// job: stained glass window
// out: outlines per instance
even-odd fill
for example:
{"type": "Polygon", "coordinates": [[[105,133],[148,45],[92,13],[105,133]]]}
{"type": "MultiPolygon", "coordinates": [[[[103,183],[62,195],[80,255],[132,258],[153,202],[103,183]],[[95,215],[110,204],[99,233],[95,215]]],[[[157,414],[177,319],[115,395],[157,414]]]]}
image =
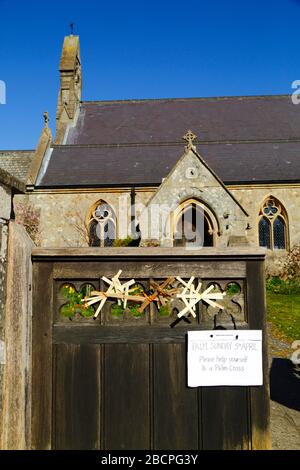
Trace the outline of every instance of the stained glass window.
{"type": "Polygon", "coordinates": [[[275,221],[274,220],[273,228],[274,248],[277,249],[284,249],[285,247],[285,225],[284,221],[281,217],[277,217],[275,221]]]}
{"type": "Polygon", "coordinates": [[[266,219],[268,218],[264,217],[260,219],[259,226],[259,242],[260,246],[267,248],[270,248],[270,222],[266,219]]]}
{"type": "Polygon", "coordinates": [[[287,217],[286,212],[284,208],[280,202],[274,197],[269,197],[265,202],[262,207],[260,212],[259,231],[259,245],[271,249],[287,249],[287,217]]]}

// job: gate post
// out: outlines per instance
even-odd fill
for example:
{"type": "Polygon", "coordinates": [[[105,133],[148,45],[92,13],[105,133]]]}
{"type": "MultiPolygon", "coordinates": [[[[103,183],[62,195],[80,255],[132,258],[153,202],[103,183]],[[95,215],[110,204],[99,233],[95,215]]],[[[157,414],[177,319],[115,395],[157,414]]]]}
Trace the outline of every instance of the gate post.
{"type": "Polygon", "coordinates": [[[30,422],[31,414],[31,329],[32,311],[31,292],[32,276],[31,253],[33,243],[25,231],[23,227],[11,221],[9,227],[9,235],[7,261],[7,293],[5,309],[5,331],[6,363],[4,367],[3,410],[1,421],[1,441],[0,448],[4,450],[21,450],[30,448],[30,442],[31,426],[30,422]]]}

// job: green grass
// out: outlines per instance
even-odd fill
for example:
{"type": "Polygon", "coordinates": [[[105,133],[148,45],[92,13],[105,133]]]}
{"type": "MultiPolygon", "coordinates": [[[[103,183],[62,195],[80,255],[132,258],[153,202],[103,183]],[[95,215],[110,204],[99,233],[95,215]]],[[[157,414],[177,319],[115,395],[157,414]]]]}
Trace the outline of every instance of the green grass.
{"type": "Polygon", "coordinates": [[[269,322],[270,322],[288,338],[292,340],[300,339],[300,294],[279,294],[267,291],[267,317],[269,322]]]}

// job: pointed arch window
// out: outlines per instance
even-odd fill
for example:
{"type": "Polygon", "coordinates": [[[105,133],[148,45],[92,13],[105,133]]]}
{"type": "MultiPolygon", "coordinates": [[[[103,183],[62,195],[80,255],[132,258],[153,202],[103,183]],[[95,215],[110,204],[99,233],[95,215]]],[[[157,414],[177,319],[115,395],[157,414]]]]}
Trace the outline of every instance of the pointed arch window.
{"type": "Polygon", "coordinates": [[[286,247],[286,241],[285,243],[286,237],[286,233],[285,223],[284,219],[279,216],[275,220],[273,225],[274,241],[274,248],[277,249],[285,249],[286,247]]]}
{"type": "Polygon", "coordinates": [[[271,247],[270,243],[271,241],[270,233],[271,227],[269,220],[265,217],[262,217],[259,222],[259,245],[267,248],[270,249],[271,247]]]}
{"type": "Polygon", "coordinates": [[[91,213],[89,224],[89,245],[95,247],[106,247],[113,246],[113,243],[116,237],[116,219],[115,214],[112,208],[105,201],[101,201],[95,205],[91,213]]]}
{"type": "Polygon", "coordinates": [[[283,206],[276,198],[270,197],[265,202],[260,210],[259,229],[259,245],[271,249],[287,249],[288,245],[288,224],[286,211],[283,206]]]}

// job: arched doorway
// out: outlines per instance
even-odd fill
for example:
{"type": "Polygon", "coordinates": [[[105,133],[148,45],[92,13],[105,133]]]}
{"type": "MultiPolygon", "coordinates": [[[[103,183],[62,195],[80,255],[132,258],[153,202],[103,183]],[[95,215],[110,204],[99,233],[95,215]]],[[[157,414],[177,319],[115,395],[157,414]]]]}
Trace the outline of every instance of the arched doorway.
{"type": "Polygon", "coordinates": [[[211,211],[197,200],[191,199],[181,204],[174,213],[174,229],[173,242],[174,246],[181,246],[192,245],[200,247],[211,247],[215,245],[215,226],[216,224],[215,219],[211,211]]]}

